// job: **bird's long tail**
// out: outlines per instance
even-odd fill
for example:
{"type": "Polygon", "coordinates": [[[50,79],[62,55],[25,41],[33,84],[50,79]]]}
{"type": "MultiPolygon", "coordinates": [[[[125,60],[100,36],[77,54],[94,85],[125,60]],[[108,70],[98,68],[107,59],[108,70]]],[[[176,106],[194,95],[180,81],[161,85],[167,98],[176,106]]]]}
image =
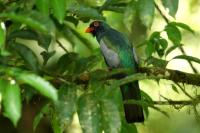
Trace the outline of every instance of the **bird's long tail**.
{"type": "MultiPolygon", "coordinates": [[[[124,106],[125,116],[128,123],[139,122],[143,122],[144,120],[144,118],[142,106],[133,104],[124,104],[124,106]]],[[[120,86],[122,94],[123,100],[133,99],[136,100],[141,100],[141,95],[140,93],[138,81],[135,81],[137,82],[127,84],[122,86],[120,86]]]]}

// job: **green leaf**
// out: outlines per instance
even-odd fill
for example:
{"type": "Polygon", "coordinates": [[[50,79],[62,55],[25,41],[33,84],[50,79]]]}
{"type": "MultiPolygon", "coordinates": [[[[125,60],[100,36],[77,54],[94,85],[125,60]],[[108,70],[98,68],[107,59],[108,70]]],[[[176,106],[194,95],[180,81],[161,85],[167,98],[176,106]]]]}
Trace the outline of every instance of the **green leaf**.
{"type": "Polygon", "coordinates": [[[58,73],[63,73],[63,72],[67,73],[66,72],[70,73],[74,73],[75,70],[73,69],[76,69],[76,63],[75,63],[78,59],[78,54],[76,53],[69,53],[62,55],[59,59],[57,63],[57,67],[58,73]]]}
{"type": "Polygon", "coordinates": [[[164,7],[169,9],[169,14],[173,17],[175,17],[176,13],[178,9],[179,0],[162,0],[162,3],[164,7]]]}
{"type": "Polygon", "coordinates": [[[38,72],[39,68],[38,69],[39,64],[38,60],[35,54],[31,49],[22,44],[18,43],[15,43],[11,44],[13,49],[23,58],[25,62],[28,66],[28,69],[30,69],[36,72],[38,72]]]}
{"type": "Polygon", "coordinates": [[[168,44],[167,40],[162,38],[158,40],[160,41],[159,42],[161,46],[164,50],[167,48],[168,44]]]}
{"type": "Polygon", "coordinates": [[[60,124],[59,124],[62,131],[63,131],[65,127],[66,128],[71,124],[73,117],[74,112],[75,114],[76,108],[76,99],[77,101],[76,92],[76,86],[74,85],[63,85],[59,90],[58,92],[59,96],[59,100],[56,102],[54,107],[55,111],[55,115],[58,119],[60,124]]]}
{"type": "Polygon", "coordinates": [[[74,24],[76,27],[78,25],[79,21],[79,20],[72,16],[67,16],[66,15],[65,20],[70,22],[74,24]]]}
{"type": "Polygon", "coordinates": [[[127,29],[127,31],[128,29],[130,33],[131,32],[133,23],[134,23],[134,21],[137,11],[137,7],[136,9],[137,5],[136,6],[137,2],[135,1],[131,1],[125,9],[124,14],[123,22],[127,29]]]}
{"type": "Polygon", "coordinates": [[[184,59],[188,61],[192,61],[200,64],[200,59],[199,59],[195,57],[184,55],[179,55],[173,58],[174,59],[184,59]]]}
{"type": "Polygon", "coordinates": [[[52,37],[52,36],[44,34],[37,33],[39,34],[37,34],[38,36],[37,37],[38,45],[43,48],[47,51],[48,51],[48,49],[51,43],[52,37]]]}
{"type": "Polygon", "coordinates": [[[177,93],[179,93],[178,90],[174,84],[172,84],[172,89],[177,93]]]}
{"type": "Polygon", "coordinates": [[[136,124],[129,124],[124,120],[122,121],[122,125],[121,132],[119,133],[138,133],[137,130],[136,126],[134,125],[136,124]]]}
{"type": "Polygon", "coordinates": [[[55,101],[58,99],[57,90],[48,82],[39,76],[35,75],[35,74],[23,71],[19,69],[16,69],[12,68],[14,69],[9,69],[8,68],[7,73],[10,75],[14,77],[19,81],[23,82],[33,87],[34,88],[43,95],[55,101]]]}
{"type": "Polygon", "coordinates": [[[33,123],[33,127],[34,131],[35,131],[42,118],[49,113],[49,104],[46,104],[46,105],[42,107],[41,111],[34,117],[33,123]]]}
{"type": "Polygon", "coordinates": [[[165,53],[165,57],[166,56],[170,53],[177,48],[181,47],[181,45],[174,45],[170,47],[169,47],[165,53]]]}
{"type": "Polygon", "coordinates": [[[24,30],[16,30],[12,32],[8,35],[8,40],[12,40],[16,38],[19,38],[31,40],[36,40],[38,43],[38,45],[46,50],[48,50],[49,46],[51,42],[51,36],[46,34],[42,34],[34,31],[30,29],[26,29],[24,30]]]}
{"type": "Polygon", "coordinates": [[[43,65],[46,65],[48,61],[56,52],[57,51],[53,51],[49,52],[44,51],[39,54],[43,57],[43,65]]]}
{"type": "MultiPolygon", "coordinates": [[[[145,101],[149,104],[153,105],[154,104],[153,100],[146,92],[142,91],[141,92],[142,101],[145,101]]],[[[143,106],[143,107],[145,114],[145,115],[147,119],[149,115],[149,111],[148,106],[143,106]]]]}
{"type": "Polygon", "coordinates": [[[78,103],[78,115],[80,124],[82,129],[84,133],[100,133],[101,131],[101,117],[100,106],[97,100],[94,96],[95,95],[89,94],[84,94],[79,98],[78,103]]]}
{"type": "Polygon", "coordinates": [[[89,19],[95,19],[102,20],[103,18],[103,16],[95,9],[88,6],[82,5],[73,5],[68,8],[69,12],[77,16],[80,20],[85,21],[89,21],[89,19]]]}
{"type": "Polygon", "coordinates": [[[195,33],[193,29],[189,28],[191,27],[183,23],[179,22],[171,22],[170,25],[173,25],[179,27],[188,31],[194,34],[195,33]]]}
{"type": "Polygon", "coordinates": [[[102,122],[104,130],[105,133],[118,133],[120,131],[121,127],[121,121],[119,111],[115,103],[113,103],[110,99],[108,100],[102,100],[100,106],[101,104],[102,111],[101,109],[102,113],[102,117],[103,121],[102,122]]]}
{"type": "Polygon", "coordinates": [[[182,37],[180,32],[178,28],[172,25],[168,25],[165,27],[165,31],[167,32],[168,37],[175,45],[179,45],[181,41],[182,37]]]}
{"type": "Polygon", "coordinates": [[[141,0],[137,1],[139,2],[139,16],[143,24],[147,27],[151,27],[154,17],[154,8],[155,10],[154,0],[141,0]]]}
{"type": "Polygon", "coordinates": [[[41,32],[46,33],[44,34],[49,34],[54,35],[55,29],[54,25],[51,19],[48,17],[39,13],[40,12],[32,11],[33,12],[26,11],[28,12],[20,13],[11,12],[5,13],[0,13],[0,18],[4,18],[13,20],[17,22],[19,22],[23,24],[25,24],[30,27],[41,32]]]}
{"type": "MultiPolygon", "coordinates": [[[[11,55],[10,54],[5,48],[5,34],[4,30],[0,24],[0,55],[5,56],[11,55]]],[[[1,21],[0,23],[1,25],[1,21]]]]}
{"type": "Polygon", "coordinates": [[[151,57],[151,56],[155,50],[154,46],[149,40],[147,43],[147,47],[145,48],[145,52],[147,56],[147,58],[151,57]]]}
{"type": "Polygon", "coordinates": [[[55,17],[59,22],[60,23],[62,24],[64,20],[66,8],[66,2],[68,1],[64,0],[50,0],[50,3],[52,8],[53,14],[55,17]]]}
{"type": "Polygon", "coordinates": [[[86,38],[80,34],[80,33],[73,29],[74,28],[69,27],[72,32],[77,38],[78,39],[90,50],[94,49],[93,48],[93,44],[90,42],[92,41],[90,41],[86,38]]]}
{"type": "Polygon", "coordinates": [[[53,113],[51,117],[51,124],[53,131],[53,133],[63,133],[60,123],[60,122],[57,116],[55,116],[57,115],[53,113]]]}
{"type": "Polygon", "coordinates": [[[15,127],[17,126],[17,122],[18,122],[21,116],[21,106],[22,108],[21,102],[21,98],[20,89],[18,85],[19,84],[16,84],[14,80],[8,81],[5,80],[3,81],[1,81],[1,85],[4,81],[5,88],[4,87],[2,98],[3,96],[3,106],[4,110],[3,115],[7,117],[11,120],[15,127]]]}
{"type": "MultiPolygon", "coordinates": [[[[0,24],[0,49],[4,48],[5,36],[4,30],[2,28],[0,24]]],[[[1,21],[0,23],[1,25],[1,21]]]]}
{"type": "Polygon", "coordinates": [[[168,61],[156,58],[151,56],[151,58],[150,56],[147,60],[147,65],[151,65],[150,64],[154,66],[155,67],[157,67],[166,68],[166,67],[168,63],[168,61]]]}
{"type": "Polygon", "coordinates": [[[49,3],[50,5],[49,0],[36,0],[36,6],[39,11],[43,14],[45,15],[49,15],[49,3]]]}
{"type": "Polygon", "coordinates": [[[37,40],[38,36],[37,37],[37,33],[32,30],[28,29],[24,30],[15,30],[8,35],[8,40],[10,40],[18,38],[26,39],[33,40],[37,40]]]}

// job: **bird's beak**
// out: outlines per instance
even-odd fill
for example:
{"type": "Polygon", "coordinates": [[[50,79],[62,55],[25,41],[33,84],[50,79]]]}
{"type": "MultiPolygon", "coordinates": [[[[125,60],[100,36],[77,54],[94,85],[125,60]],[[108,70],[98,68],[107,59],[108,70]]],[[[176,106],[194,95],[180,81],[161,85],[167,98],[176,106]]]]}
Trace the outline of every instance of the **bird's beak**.
{"type": "Polygon", "coordinates": [[[85,31],[86,33],[90,33],[94,31],[94,28],[92,27],[88,27],[85,31]]]}

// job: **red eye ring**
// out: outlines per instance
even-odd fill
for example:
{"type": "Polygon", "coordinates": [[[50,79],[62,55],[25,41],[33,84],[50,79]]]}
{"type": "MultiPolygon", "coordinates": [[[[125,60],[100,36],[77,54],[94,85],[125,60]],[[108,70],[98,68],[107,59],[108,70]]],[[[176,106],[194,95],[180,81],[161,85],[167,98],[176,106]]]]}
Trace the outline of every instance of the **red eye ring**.
{"type": "Polygon", "coordinates": [[[94,26],[97,27],[99,26],[99,22],[98,21],[94,21],[94,26]]]}

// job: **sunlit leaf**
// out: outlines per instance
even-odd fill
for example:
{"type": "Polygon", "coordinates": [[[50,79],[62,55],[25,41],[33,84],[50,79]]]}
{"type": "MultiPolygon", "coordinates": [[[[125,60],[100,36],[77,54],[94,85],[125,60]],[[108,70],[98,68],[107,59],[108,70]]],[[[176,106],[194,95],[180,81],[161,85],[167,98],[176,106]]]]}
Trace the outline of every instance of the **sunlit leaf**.
{"type": "Polygon", "coordinates": [[[62,131],[65,130],[63,129],[70,125],[72,121],[73,115],[75,113],[76,109],[76,99],[77,101],[76,92],[76,86],[74,85],[64,85],[59,89],[58,93],[59,95],[59,99],[55,104],[55,108],[54,106],[55,112],[55,114],[58,119],[60,123],[60,127],[62,131]]]}
{"type": "Polygon", "coordinates": [[[181,41],[182,37],[180,32],[178,28],[172,25],[168,25],[165,27],[165,31],[167,32],[168,37],[175,45],[179,45],[181,41]]]}
{"type": "MultiPolygon", "coordinates": [[[[49,0],[36,0],[36,6],[37,8],[42,14],[47,15],[49,14],[49,8],[50,4],[49,0]]],[[[52,0],[50,0],[50,1],[51,1],[52,0]]]]}
{"type": "Polygon", "coordinates": [[[53,14],[59,22],[59,23],[63,23],[65,15],[66,9],[66,2],[68,1],[64,0],[50,0],[50,3],[52,8],[53,14]]]}
{"type": "Polygon", "coordinates": [[[5,82],[2,84],[6,85],[3,87],[5,87],[3,91],[3,104],[4,110],[3,115],[7,117],[11,120],[15,127],[17,126],[17,122],[18,122],[21,116],[21,106],[22,108],[21,102],[21,98],[20,89],[18,85],[19,84],[16,84],[14,80],[8,81],[4,80],[3,82],[2,79],[0,83],[5,82]]]}
{"type": "Polygon", "coordinates": [[[200,59],[199,59],[195,57],[184,55],[179,55],[173,58],[174,59],[183,59],[188,61],[192,61],[200,64],[200,59]]]}
{"type": "Polygon", "coordinates": [[[178,9],[179,0],[162,0],[162,2],[163,6],[169,10],[169,14],[173,17],[175,17],[176,13],[178,9]]]}
{"type": "Polygon", "coordinates": [[[94,96],[95,95],[89,94],[85,94],[81,96],[78,101],[78,115],[80,124],[82,129],[84,133],[97,133],[101,132],[101,119],[100,106],[97,100],[94,96]]]}
{"type": "Polygon", "coordinates": [[[69,27],[73,34],[84,44],[87,48],[91,50],[92,48],[93,50],[93,45],[88,39],[83,36],[78,32],[72,28],[70,27],[69,27]]]}
{"type": "Polygon", "coordinates": [[[29,26],[34,29],[44,33],[46,34],[50,34],[49,33],[53,35],[55,31],[55,28],[53,23],[51,19],[46,16],[39,13],[35,11],[31,11],[33,12],[16,13],[15,12],[5,13],[0,13],[0,18],[4,18],[14,20],[14,21],[22,23],[27,25],[28,26],[29,26]]]}
{"type": "Polygon", "coordinates": [[[135,1],[131,1],[126,8],[124,12],[124,17],[123,21],[125,26],[126,26],[127,30],[129,30],[129,32],[131,32],[132,26],[133,23],[137,12],[136,3],[135,1]]]}
{"type": "MultiPolygon", "coordinates": [[[[4,47],[4,41],[5,41],[5,33],[4,33],[4,30],[2,28],[0,24],[0,49],[2,49],[4,47]]],[[[1,23],[0,23],[1,24],[1,23]]]]}
{"type": "Polygon", "coordinates": [[[102,122],[104,130],[105,133],[118,133],[120,131],[121,127],[121,123],[119,111],[115,103],[111,103],[113,102],[110,100],[102,100],[101,104],[102,114],[103,116],[102,117],[103,121],[102,122]]]}
{"type": "Polygon", "coordinates": [[[154,15],[154,11],[155,7],[154,4],[154,0],[141,0],[137,1],[139,2],[139,15],[142,22],[146,27],[151,27],[153,21],[154,15]]]}
{"type": "Polygon", "coordinates": [[[7,73],[10,75],[14,77],[19,81],[23,82],[33,87],[34,88],[43,95],[55,101],[58,99],[57,91],[50,83],[39,76],[32,73],[30,73],[16,69],[12,68],[14,69],[9,69],[8,68],[7,73]]]}

